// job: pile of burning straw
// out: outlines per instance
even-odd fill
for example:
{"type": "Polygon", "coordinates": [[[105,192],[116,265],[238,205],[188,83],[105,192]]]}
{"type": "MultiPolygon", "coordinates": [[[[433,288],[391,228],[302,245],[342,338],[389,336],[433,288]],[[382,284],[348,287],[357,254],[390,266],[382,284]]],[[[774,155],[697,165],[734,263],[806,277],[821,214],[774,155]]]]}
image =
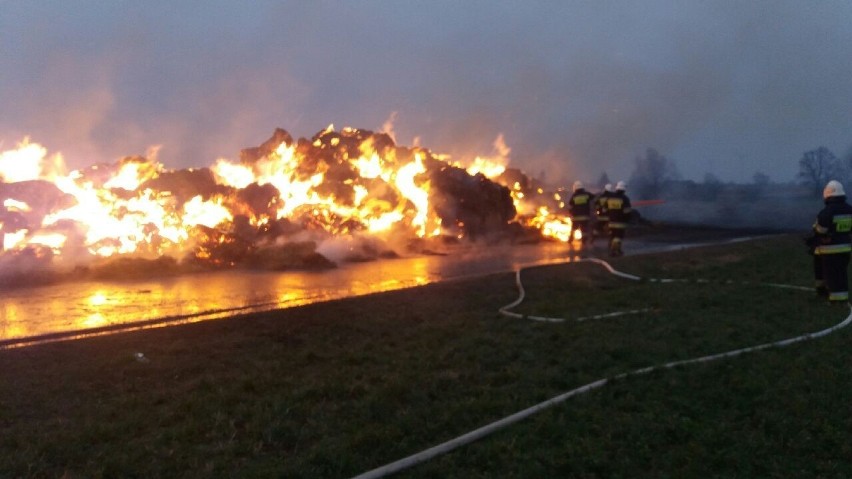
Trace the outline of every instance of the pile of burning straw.
{"type": "Polygon", "coordinates": [[[478,158],[466,168],[424,148],[398,146],[388,134],[350,128],[337,131],[331,126],[310,138],[295,139],[286,131],[278,128],[264,144],[241,151],[239,163],[221,159],[209,167],[169,170],[155,159],[136,156],[67,173],[61,155],[48,156],[46,149],[25,139],[16,149],[0,153],[0,277],[66,274],[105,275],[155,271],[159,274],[215,268],[247,267],[279,270],[334,267],[336,262],[374,259],[389,256],[435,252],[450,244],[468,241],[531,241],[550,237],[567,242],[570,228],[561,191],[548,191],[518,170],[505,168],[505,158],[478,158]]]}

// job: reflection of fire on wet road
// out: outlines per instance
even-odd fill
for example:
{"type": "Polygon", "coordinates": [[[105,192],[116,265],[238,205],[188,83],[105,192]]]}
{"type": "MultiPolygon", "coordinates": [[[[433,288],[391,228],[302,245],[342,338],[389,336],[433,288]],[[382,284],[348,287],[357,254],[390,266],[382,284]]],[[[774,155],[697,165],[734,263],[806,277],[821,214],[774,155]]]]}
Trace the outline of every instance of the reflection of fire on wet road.
{"type": "Polygon", "coordinates": [[[337,131],[331,126],[310,138],[294,140],[289,133],[278,128],[264,144],[241,151],[239,163],[221,159],[208,168],[168,170],[153,155],[126,157],[112,164],[101,164],[67,173],[60,153],[49,156],[42,146],[25,140],[15,149],[0,153],[0,248],[0,264],[5,275],[70,269],[83,265],[104,275],[161,274],[192,270],[241,266],[257,269],[314,269],[332,267],[337,260],[360,260],[437,250],[448,241],[548,237],[568,242],[571,226],[565,212],[565,191],[548,190],[518,170],[507,168],[509,150],[498,137],[494,156],[455,163],[424,148],[397,146],[388,134],[348,128],[337,131]]]}
{"type": "Polygon", "coordinates": [[[48,335],[72,336],[81,331],[96,328],[115,330],[133,329],[141,326],[164,325],[232,316],[239,313],[262,311],[416,286],[442,280],[510,270],[519,262],[564,260],[566,249],[555,242],[547,244],[482,248],[460,248],[456,255],[424,255],[369,262],[348,263],[332,271],[293,271],[284,273],[263,271],[232,270],[145,280],[101,282],[95,281],[70,282],[35,288],[22,288],[0,291],[0,346],[33,336],[48,335]]]}
{"type": "MultiPolygon", "coordinates": [[[[154,279],[115,281],[76,281],[40,287],[0,290],[0,348],[30,344],[35,337],[74,338],[81,334],[105,333],[223,318],[242,313],[264,311],[422,285],[429,283],[513,271],[524,265],[562,263],[576,257],[576,251],[559,241],[522,245],[495,245],[485,249],[475,245],[460,245],[451,255],[424,255],[378,261],[347,263],[332,271],[291,271],[286,273],[265,271],[229,270],[154,279]]],[[[629,254],[681,249],[690,245],[686,238],[684,243],[632,240],[629,254]]],[[[595,254],[594,246],[587,254],[595,254]]],[[[606,252],[603,244],[599,252],[606,252]]]]}

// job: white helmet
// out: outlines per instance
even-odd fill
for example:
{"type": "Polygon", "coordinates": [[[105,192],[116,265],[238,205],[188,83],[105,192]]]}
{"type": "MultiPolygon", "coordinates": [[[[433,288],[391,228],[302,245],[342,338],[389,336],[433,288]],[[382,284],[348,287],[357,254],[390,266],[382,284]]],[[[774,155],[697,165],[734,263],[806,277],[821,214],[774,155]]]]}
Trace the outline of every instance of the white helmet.
{"type": "Polygon", "coordinates": [[[622,191],[626,190],[626,183],[623,181],[619,181],[615,187],[616,191],[622,191]]]}
{"type": "Polygon", "coordinates": [[[823,198],[826,199],[830,197],[841,196],[845,196],[844,188],[840,182],[835,180],[830,180],[827,184],[824,189],[823,194],[823,198]]]}
{"type": "Polygon", "coordinates": [[[584,186],[582,182],[578,180],[573,183],[573,191],[575,192],[578,190],[583,188],[584,186]]]}
{"type": "Polygon", "coordinates": [[[614,192],[614,189],[612,184],[611,183],[607,183],[604,188],[605,191],[610,192],[614,192]]]}

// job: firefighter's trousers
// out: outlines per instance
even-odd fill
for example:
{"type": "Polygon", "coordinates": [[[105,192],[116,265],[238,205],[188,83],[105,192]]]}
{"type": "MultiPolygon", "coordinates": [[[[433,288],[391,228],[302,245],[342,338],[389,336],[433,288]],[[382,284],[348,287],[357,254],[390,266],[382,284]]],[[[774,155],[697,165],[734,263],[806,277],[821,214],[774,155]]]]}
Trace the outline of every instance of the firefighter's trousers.
{"type": "Polygon", "coordinates": [[[823,253],[814,256],[814,272],[817,288],[824,287],[828,293],[829,300],[833,302],[847,302],[849,299],[848,276],[848,267],[850,260],[850,253],[835,253],[827,254],[823,253]]]}
{"type": "Polygon", "coordinates": [[[618,224],[611,222],[609,226],[610,234],[609,250],[611,256],[619,256],[623,255],[622,245],[625,234],[625,229],[626,225],[618,224]]]}

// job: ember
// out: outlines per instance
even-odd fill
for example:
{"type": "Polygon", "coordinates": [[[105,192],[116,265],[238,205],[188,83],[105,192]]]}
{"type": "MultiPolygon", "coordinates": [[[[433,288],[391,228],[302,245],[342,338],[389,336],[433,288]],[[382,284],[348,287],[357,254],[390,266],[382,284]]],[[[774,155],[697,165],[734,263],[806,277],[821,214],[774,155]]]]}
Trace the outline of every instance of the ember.
{"type": "MultiPolygon", "coordinates": [[[[426,241],[494,238],[516,240],[521,234],[552,237],[567,242],[570,226],[559,191],[548,193],[518,170],[505,168],[506,158],[473,160],[467,169],[423,148],[398,146],[387,134],[350,128],[337,131],[331,126],[308,139],[294,139],[286,130],[278,129],[260,146],[242,150],[239,163],[221,159],[208,168],[168,170],[154,158],[131,157],[67,173],[61,154],[48,157],[46,149],[25,139],[16,149],[0,153],[0,264],[6,273],[19,273],[32,268],[93,268],[121,270],[109,264],[126,266],[128,259],[143,263],[168,258],[193,267],[259,267],[275,269],[333,267],[334,263],[317,252],[318,245],[333,238],[363,239],[343,257],[365,259],[431,250],[426,241]]],[[[499,137],[497,147],[504,158],[509,152],[499,137]]]]}

